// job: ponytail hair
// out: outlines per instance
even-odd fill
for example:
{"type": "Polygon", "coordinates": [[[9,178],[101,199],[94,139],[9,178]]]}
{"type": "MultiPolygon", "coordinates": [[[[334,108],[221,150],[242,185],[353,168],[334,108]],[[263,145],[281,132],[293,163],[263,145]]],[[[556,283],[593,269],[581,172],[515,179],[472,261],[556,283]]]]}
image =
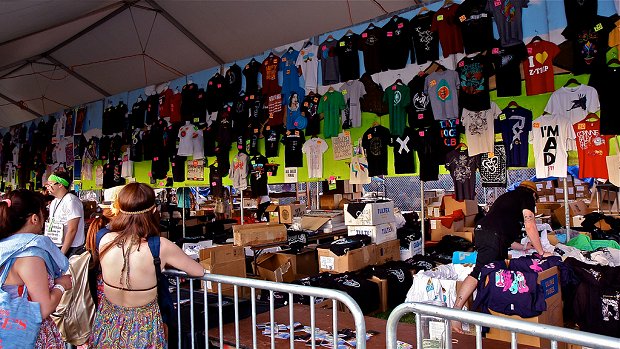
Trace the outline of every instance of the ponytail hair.
{"type": "Polygon", "coordinates": [[[25,225],[27,221],[33,214],[41,215],[44,207],[42,195],[23,189],[18,189],[7,194],[5,200],[0,201],[0,240],[10,236],[21,229],[25,225]]]}

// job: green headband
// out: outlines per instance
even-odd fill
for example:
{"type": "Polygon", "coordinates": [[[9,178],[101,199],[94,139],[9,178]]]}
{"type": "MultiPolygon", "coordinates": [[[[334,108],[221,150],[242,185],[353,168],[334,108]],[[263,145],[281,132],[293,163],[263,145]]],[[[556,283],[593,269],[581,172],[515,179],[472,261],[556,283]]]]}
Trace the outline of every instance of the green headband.
{"type": "Polygon", "coordinates": [[[48,181],[53,181],[61,184],[66,187],[70,187],[68,186],[70,185],[68,181],[54,174],[53,174],[49,176],[48,181]]]}

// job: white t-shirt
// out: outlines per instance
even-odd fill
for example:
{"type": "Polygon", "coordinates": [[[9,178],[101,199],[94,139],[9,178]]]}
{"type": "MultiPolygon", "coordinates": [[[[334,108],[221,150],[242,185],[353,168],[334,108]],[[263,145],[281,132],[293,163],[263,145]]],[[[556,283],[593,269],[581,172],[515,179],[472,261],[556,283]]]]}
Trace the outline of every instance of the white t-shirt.
{"type": "Polygon", "coordinates": [[[579,122],[590,113],[594,113],[600,110],[599,97],[595,88],[583,84],[576,87],[563,87],[553,92],[545,108],[545,112],[569,119],[573,124],[579,122]]]}
{"type": "Polygon", "coordinates": [[[82,161],[81,176],[83,180],[93,181],[93,164],[89,161],[85,159],[82,161]]]}
{"type": "Polygon", "coordinates": [[[301,49],[298,57],[296,63],[296,65],[301,67],[303,77],[305,81],[305,89],[306,93],[310,91],[315,91],[316,93],[318,82],[318,46],[313,44],[301,49]]]}
{"type": "Polygon", "coordinates": [[[133,161],[130,160],[130,151],[129,146],[126,151],[123,153],[122,157],[121,172],[121,176],[124,178],[128,178],[133,177],[133,161]]]}
{"type": "Polygon", "coordinates": [[[311,138],[304,143],[302,147],[302,152],[306,154],[307,158],[308,170],[308,178],[321,178],[323,171],[323,153],[327,152],[328,146],[326,141],[320,138],[311,138]]]}
{"type": "Polygon", "coordinates": [[[77,231],[71,247],[78,247],[83,245],[85,241],[84,222],[84,217],[83,205],[79,198],[72,194],[68,193],[61,199],[56,198],[50,203],[48,223],[51,221],[63,224],[65,235],[67,230],[67,222],[78,217],[79,221],[77,231]]]}
{"type": "Polygon", "coordinates": [[[178,135],[179,139],[179,143],[177,155],[182,156],[192,156],[194,147],[193,138],[195,131],[195,126],[191,124],[186,124],[179,129],[178,135]]]}
{"type": "Polygon", "coordinates": [[[103,166],[101,165],[97,165],[95,169],[95,180],[96,186],[101,187],[103,186],[103,166]]]}
{"type": "Polygon", "coordinates": [[[473,156],[479,154],[493,152],[494,150],[494,121],[501,112],[496,103],[491,102],[490,109],[479,111],[471,111],[463,108],[463,111],[461,120],[465,129],[469,156],[473,156]]]}
{"type": "Polygon", "coordinates": [[[575,134],[570,120],[564,116],[547,114],[533,120],[532,130],[530,136],[530,143],[533,143],[533,148],[535,159],[536,174],[537,178],[558,177],[564,178],[567,174],[567,159],[568,155],[567,150],[575,150],[575,134]]]}
{"type": "Polygon", "coordinates": [[[345,109],[342,113],[342,119],[343,121],[347,119],[346,114],[348,111],[352,126],[353,127],[361,127],[361,111],[360,98],[366,94],[366,91],[363,83],[358,80],[350,80],[342,85],[339,90],[342,93],[345,100],[345,109]]]}
{"type": "Polygon", "coordinates": [[[19,153],[20,151],[19,146],[15,146],[12,151],[12,160],[15,165],[19,165],[19,153]]]}
{"type": "Polygon", "coordinates": [[[204,139],[203,132],[202,130],[195,127],[194,134],[192,137],[192,148],[193,146],[192,155],[193,159],[196,160],[203,159],[204,157],[204,139]]]}
{"type": "Polygon", "coordinates": [[[65,135],[65,129],[67,118],[63,115],[58,118],[54,125],[54,136],[59,139],[63,138],[65,135]]]}
{"type": "Polygon", "coordinates": [[[64,137],[60,139],[59,140],[54,150],[55,160],[56,163],[65,163],[67,162],[66,153],[66,147],[68,142],[64,137]]]}

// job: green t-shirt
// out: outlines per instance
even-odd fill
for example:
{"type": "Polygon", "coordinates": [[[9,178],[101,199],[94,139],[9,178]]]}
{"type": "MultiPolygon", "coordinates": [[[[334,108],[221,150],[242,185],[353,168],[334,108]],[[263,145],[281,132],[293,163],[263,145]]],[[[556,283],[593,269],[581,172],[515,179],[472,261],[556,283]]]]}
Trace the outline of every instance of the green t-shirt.
{"type": "Polygon", "coordinates": [[[407,114],[406,109],[410,102],[410,90],[407,86],[399,84],[394,84],[386,89],[384,93],[383,101],[388,104],[389,110],[389,125],[391,134],[397,136],[402,136],[406,126],[407,114]]]}
{"type": "Polygon", "coordinates": [[[324,115],[324,126],[323,131],[324,137],[337,137],[339,133],[341,125],[341,113],[345,108],[345,102],[342,93],[338,91],[329,91],[322,96],[318,107],[318,113],[324,115]]]}

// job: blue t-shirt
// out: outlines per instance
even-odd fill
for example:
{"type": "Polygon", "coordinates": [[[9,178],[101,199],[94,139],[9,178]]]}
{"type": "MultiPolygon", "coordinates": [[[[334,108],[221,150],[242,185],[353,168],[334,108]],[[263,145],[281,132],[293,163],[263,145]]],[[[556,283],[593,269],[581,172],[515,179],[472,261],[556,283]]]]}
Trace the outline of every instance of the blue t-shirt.
{"type": "Polygon", "coordinates": [[[526,167],[528,162],[528,136],[529,132],[532,128],[532,111],[521,107],[513,108],[506,107],[502,112],[497,120],[496,130],[501,130],[503,142],[506,149],[508,167],[526,167]]]}
{"type": "Polygon", "coordinates": [[[287,100],[291,91],[299,90],[300,84],[298,70],[296,64],[297,59],[299,54],[299,51],[293,49],[289,49],[288,51],[281,56],[281,60],[279,69],[282,73],[283,76],[282,89],[283,100],[287,100]]]}

